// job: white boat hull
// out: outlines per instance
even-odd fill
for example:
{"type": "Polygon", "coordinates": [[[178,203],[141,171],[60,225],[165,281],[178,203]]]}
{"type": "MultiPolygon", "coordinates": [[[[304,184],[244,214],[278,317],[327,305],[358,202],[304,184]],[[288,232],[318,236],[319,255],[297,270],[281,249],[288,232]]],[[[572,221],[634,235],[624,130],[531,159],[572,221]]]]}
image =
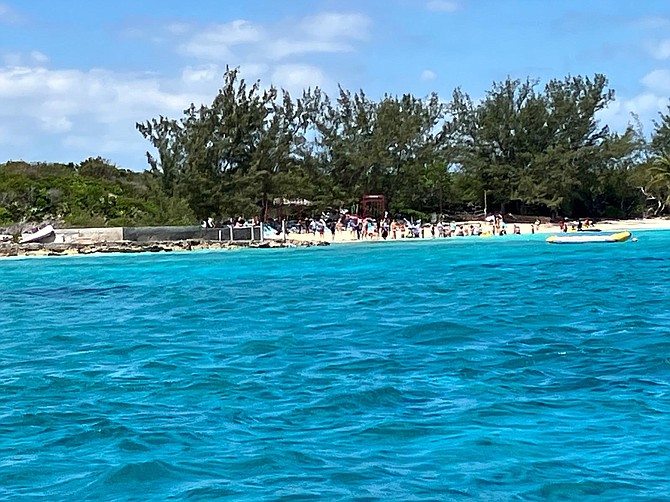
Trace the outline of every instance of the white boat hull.
{"type": "Polygon", "coordinates": [[[26,233],[22,234],[20,242],[21,244],[30,243],[53,242],[55,239],[55,230],[52,225],[48,225],[43,228],[33,233],[26,233]]]}

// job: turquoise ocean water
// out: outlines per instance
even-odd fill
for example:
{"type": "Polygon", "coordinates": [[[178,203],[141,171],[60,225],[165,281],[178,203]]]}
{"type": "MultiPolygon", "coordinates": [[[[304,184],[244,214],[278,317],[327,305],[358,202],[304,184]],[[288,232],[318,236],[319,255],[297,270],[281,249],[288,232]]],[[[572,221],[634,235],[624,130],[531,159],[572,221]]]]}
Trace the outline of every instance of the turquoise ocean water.
{"type": "Polygon", "coordinates": [[[667,500],[670,483],[670,232],[640,232],[636,243],[559,246],[544,243],[541,236],[348,245],[321,248],[5,260],[0,262],[0,500],[553,500],[667,500]]]}

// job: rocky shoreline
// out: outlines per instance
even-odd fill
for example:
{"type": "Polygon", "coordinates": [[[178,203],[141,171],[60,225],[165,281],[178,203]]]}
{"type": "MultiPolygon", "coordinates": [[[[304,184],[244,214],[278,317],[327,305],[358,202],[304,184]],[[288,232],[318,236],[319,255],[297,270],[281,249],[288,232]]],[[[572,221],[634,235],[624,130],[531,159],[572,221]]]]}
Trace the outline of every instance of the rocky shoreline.
{"type": "Polygon", "coordinates": [[[115,253],[171,252],[205,250],[220,250],[246,248],[288,248],[330,245],[324,241],[299,241],[295,240],[279,241],[216,241],[192,239],[179,241],[135,242],[130,241],[83,243],[32,243],[28,244],[0,243],[0,257],[58,256],[115,253]]]}

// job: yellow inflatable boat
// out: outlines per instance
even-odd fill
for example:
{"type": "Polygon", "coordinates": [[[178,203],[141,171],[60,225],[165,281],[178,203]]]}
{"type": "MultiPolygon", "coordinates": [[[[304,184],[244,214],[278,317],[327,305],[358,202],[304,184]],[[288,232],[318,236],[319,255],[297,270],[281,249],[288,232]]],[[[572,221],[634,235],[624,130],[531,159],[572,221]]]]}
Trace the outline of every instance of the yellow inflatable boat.
{"type": "Polygon", "coordinates": [[[631,232],[626,231],[616,233],[603,235],[601,234],[585,234],[557,235],[553,235],[547,238],[545,242],[557,244],[572,244],[587,243],[610,242],[622,242],[627,241],[631,236],[631,232]]]}

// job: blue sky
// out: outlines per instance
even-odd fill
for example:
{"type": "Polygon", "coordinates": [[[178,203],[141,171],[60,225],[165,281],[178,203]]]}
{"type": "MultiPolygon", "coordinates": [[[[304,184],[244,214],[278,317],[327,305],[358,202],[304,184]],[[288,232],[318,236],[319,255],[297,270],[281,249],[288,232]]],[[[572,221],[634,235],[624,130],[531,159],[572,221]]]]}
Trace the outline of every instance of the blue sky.
{"type": "Polygon", "coordinates": [[[456,86],[479,100],[494,82],[508,78],[538,78],[542,84],[553,78],[604,73],[616,93],[616,101],[599,116],[602,122],[622,131],[635,113],[647,135],[653,130],[652,120],[670,104],[670,6],[667,0],[277,0],[117,0],[108,3],[89,0],[0,0],[0,160],[79,162],[91,156],[101,156],[122,167],[138,170],[146,168],[145,155],[149,145],[135,129],[135,123],[162,115],[178,119],[191,102],[210,104],[221,84],[225,66],[240,67],[244,78],[285,88],[297,97],[305,87],[319,86],[333,97],[338,84],[353,91],[363,89],[373,100],[389,94],[411,93],[421,98],[434,91],[447,101],[456,86]]]}

